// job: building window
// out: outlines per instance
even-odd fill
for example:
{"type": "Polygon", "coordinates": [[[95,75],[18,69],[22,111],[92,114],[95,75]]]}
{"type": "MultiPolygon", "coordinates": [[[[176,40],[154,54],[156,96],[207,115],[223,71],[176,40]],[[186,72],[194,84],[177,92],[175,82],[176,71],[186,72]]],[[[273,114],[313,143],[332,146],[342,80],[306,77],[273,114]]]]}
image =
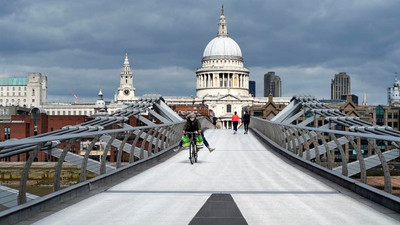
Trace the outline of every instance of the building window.
{"type": "Polygon", "coordinates": [[[388,126],[391,127],[392,127],[392,122],[388,122],[388,126]]]}
{"type": "Polygon", "coordinates": [[[396,119],[398,118],[398,113],[396,111],[393,115],[393,118],[396,119]]]}
{"type": "Polygon", "coordinates": [[[376,108],[376,124],[381,126],[384,125],[384,110],[382,106],[380,105],[379,104],[376,108]]]}
{"type": "Polygon", "coordinates": [[[32,96],[36,95],[35,94],[35,89],[32,89],[32,96]]]}
{"type": "Polygon", "coordinates": [[[36,102],[35,101],[35,99],[32,99],[32,103],[36,102]]]}
{"type": "Polygon", "coordinates": [[[388,114],[388,118],[391,119],[392,117],[392,113],[390,111],[388,114]]]}
{"type": "Polygon", "coordinates": [[[10,127],[4,127],[4,139],[6,140],[10,139],[10,127]]]}
{"type": "Polygon", "coordinates": [[[231,113],[232,109],[231,110],[232,107],[229,103],[227,106],[227,113],[231,113]]]}

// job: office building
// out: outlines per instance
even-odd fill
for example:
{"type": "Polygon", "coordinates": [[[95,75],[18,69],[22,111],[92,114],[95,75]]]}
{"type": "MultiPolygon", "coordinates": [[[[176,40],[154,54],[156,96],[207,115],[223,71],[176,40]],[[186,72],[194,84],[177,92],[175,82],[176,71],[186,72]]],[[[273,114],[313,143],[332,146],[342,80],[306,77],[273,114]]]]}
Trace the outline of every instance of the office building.
{"type": "Polygon", "coordinates": [[[276,72],[269,72],[264,75],[264,97],[268,97],[270,93],[274,97],[280,97],[282,96],[281,85],[281,78],[274,73],[276,72]]]}
{"type": "Polygon", "coordinates": [[[331,99],[335,100],[340,99],[342,95],[346,96],[349,94],[351,94],[351,83],[350,76],[345,73],[347,72],[340,72],[339,74],[335,74],[334,79],[331,80],[331,99]]]}
{"type": "Polygon", "coordinates": [[[254,81],[249,81],[249,93],[250,93],[252,97],[256,97],[256,82],[254,81]]]}

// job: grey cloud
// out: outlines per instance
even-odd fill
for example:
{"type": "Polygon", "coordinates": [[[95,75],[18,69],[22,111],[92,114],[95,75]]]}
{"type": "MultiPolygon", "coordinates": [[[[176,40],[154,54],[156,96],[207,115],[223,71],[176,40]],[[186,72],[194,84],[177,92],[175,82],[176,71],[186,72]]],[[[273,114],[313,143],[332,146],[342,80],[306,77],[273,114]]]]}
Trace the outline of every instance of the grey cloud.
{"type": "MultiPolygon", "coordinates": [[[[123,60],[123,54],[127,51],[135,74],[135,85],[138,94],[157,93],[164,95],[192,95],[195,91],[195,69],[201,66],[201,59],[203,51],[208,42],[216,35],[220,9],[222,2],[171,0],[173,1],[103,1],[2,1],[0,12],[0,73],[8,75],[25,74],[36,70],[49,75],[49,95],[54,96],[61,96],[66,92],[64,83],[73,87],[79,96],[90,98],[97,95],[99,85],[103,85],[104,93],[111,99],[118,85],[118,76],[123,60]],[[89,85],[94,79],[96,84],[89,85]]],[[[358,93],[365,89],[373,92],[367,96],[375,103],[386,103],[386,88],[392,84],[394,71],[398,71],[398,60],[400,56],[399,2],[395,0],[377,1],[346,1],[342,0],[322,1],[317,0],[305,1],[252,0],[244,1],[235,0],[224,3],[230,36],[239,44],[242,50],[246,67],[250,68],[251,79],[257,81],[257,89],[262,93],[262,78],[264,73],[275,70],[277,74],[282,74],[287,95],[311,90],[314,95],[329,98],[329,83],[334,74],[343,71],[351,75],[354,81],[352,87],[353,91],[358,93]],[[301,77],[301,82],[294,81],[292,76],[301,77]]]]}

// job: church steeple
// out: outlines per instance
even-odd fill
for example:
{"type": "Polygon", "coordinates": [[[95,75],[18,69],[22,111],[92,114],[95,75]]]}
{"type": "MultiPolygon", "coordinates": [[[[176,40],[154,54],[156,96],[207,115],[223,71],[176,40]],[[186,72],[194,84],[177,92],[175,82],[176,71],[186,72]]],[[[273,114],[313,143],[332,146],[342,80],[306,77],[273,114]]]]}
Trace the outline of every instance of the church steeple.
{"type": "Polygon", "coordinates": [[[124,65],[129,65],[130,63],[129,62],[127,53],[125,53],[125,56],[124,65]]]}
{"type": "Polygon", "coordinates": [[[362,106],[367,106],[368,105],[367,100],[366,94],[364,91],[363,97],[362,106]]]}
{"type": "Polygon", "coordinates": [[[224,12],[224,8],[222,4],[221,13],[221,14],[218,26],[218,30],[217,37],[226,37],[228,36],[227,25],[225,18],[224,12]]]}
{"type": "Polygon", "coordinates": [[[133,73],[131,69],[127,53],[125,53],[125,57],[122,69],[121,68],[120,79],[120,86],[117,91],[114,100],[117,102],[129,102],[134,100],[135,98],[135,89],[133,85],[133,73]]]}

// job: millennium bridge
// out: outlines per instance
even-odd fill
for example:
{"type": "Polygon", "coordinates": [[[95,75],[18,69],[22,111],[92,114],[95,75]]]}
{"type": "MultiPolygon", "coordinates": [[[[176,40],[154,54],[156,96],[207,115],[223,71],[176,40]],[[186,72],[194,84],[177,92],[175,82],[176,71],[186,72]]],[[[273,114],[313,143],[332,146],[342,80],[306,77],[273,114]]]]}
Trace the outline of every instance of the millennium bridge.
{"type": "Polygon", "coordinates": [[[8,141],[0,143],[0,160],[23,153],[29,153],[29,157],[24,163],[18,190],[0,185],[0,224],[400,224],[400,198],[391,193],[396,189],[392,175],[393,164],[399,156],[400,132],[385,126],[377,126],[330,108],[311,96],[294,96],[288,106],[270,121],[252,116],[249,135],[241,130],[235,136],[231,130],[215,129],[208,118],[200,118],[207,140],[216,150],[211,153],[205,150],[200,150],[198,162],[193,165],[189,163],[187,151],[174,152],[180,140],[185,121],[169,108],[161,96],[145,96],[113,114],[97,116],[84,123],[28,138],[8,141]],[[28,181],[33,162],[40,151],[58,159],[54,167],[53,192],[42,197],[28,192],[28,181]],[[77,183],[67,187],[61,185],[66,164],[76,166],[80,171],[77,183]],[[371,187],[368,174],[373,170],[382,173],[382,187],[371,187]],[[102,152],[102,157],[91,157],[91,152],[98,141],[107,143],[102,152]],[[79,154],[71,150],[84,141],[89,145],[79,154]],[[130,118],[136,118],[140,125],[134,126],[129,125],[130,118]],[[315,122],[322,118],[325,122],[316,129],[315,122]],[[116,160],[110,161],[110,152],[116,160]],[[299,124],[293,124],[303,118],[299,124]]]}

